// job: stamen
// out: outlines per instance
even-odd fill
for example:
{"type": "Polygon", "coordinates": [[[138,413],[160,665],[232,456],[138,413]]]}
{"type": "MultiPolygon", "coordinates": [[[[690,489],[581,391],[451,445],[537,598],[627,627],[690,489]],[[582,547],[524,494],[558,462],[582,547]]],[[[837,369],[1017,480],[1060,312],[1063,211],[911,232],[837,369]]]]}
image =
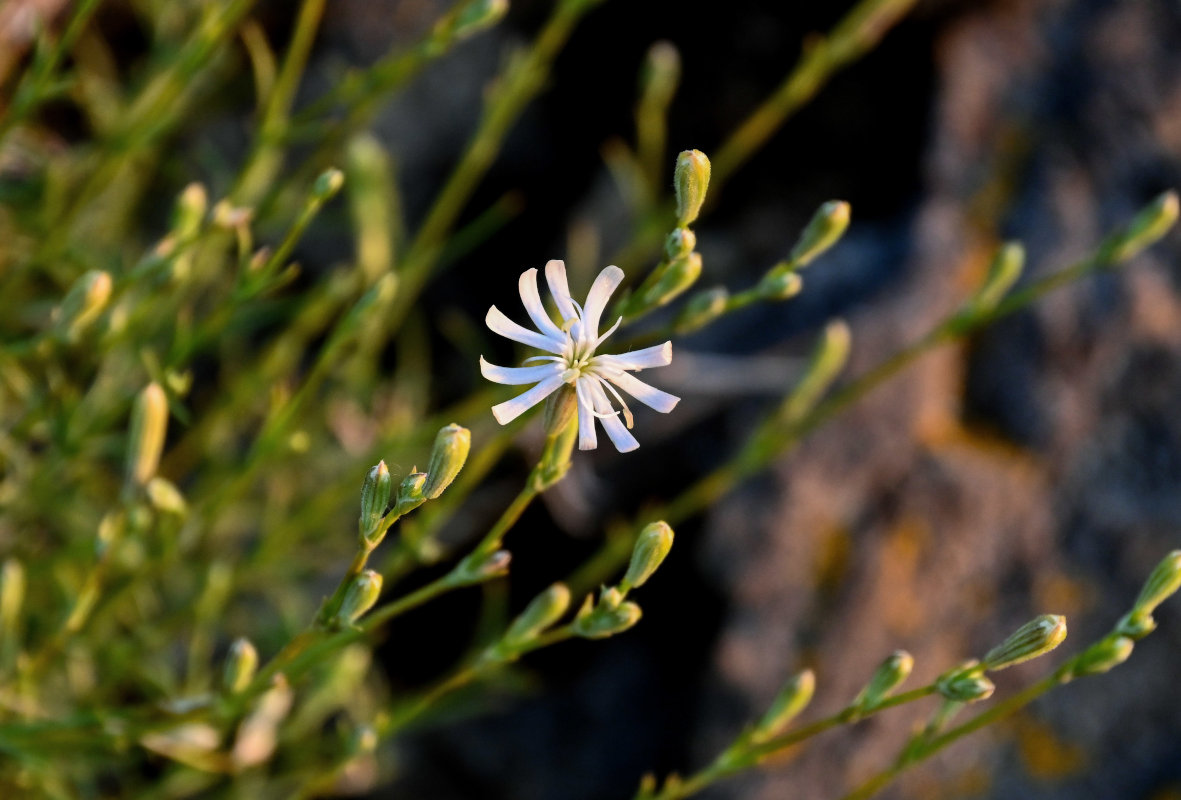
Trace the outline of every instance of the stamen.
{"type": "Polygon", "coordinates": [[[620,404],[621,408],[627,428],[631,429],[634,423],[634,419],[629,407],[615,387],[605,380],[597,375],[594,375],[595,379],[609,391],[620,404]]]}

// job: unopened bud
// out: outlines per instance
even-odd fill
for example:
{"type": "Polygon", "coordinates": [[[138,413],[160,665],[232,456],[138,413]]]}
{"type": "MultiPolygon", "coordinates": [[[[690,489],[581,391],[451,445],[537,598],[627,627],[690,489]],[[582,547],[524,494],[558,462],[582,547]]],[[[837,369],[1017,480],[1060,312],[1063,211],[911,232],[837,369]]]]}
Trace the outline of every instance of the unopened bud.
{"type": "Polygon", "coordinates": [[[791,253],[791,261],[798,267],[804,267],[834,245],[844,233],[850,223],[851,207],[846,201],[833,200],[822,204],[814,214],[802,233],[791,253]]]}
{"type": "Polygon", "coordinates": [[[375,571],[366,569],[354,578],[349,585],[342,601],[335,621],[338,626],[350,625],[356,621],[376,603],[380,595],[383,580],[381,575],[375,571]]]}
{"type": "MultiPolygon", "coordinates": [[[[635,603],[628,601],[613,606],[602,602],[588,613],[581,612],[574,625],[574,633],[582,638],[595,639],[606,638],[629,629],[637,623],[642,615],[640,607],[635,603]]],[[[584,605],[584,610],[588,607],[584,605]]]]}
{"type": "Polygon", "coordinates": [[[555,583],[533,599],[524,610],[511,624],[503,638],[504,645],[511,649],[534,639],[557,622],[566,612],[570,603],[570,591],[563,583],[555,583]]]}
{"type": "Polygon", "coordinates": [[[182,239],[187,239],[195,235],[199,230],[208,208],[208,198],[206,190],[202,184],[195,182],[185,187],[177,199],[172,226],[172,230],[182,239]]]}
{"type": "Polygon", "coordinates": [[[648,289],[644,296],[644,301],[649,307],[662,306],[670,302],[693,285],[702,272],[702,259],[699,253],[693,252],[668,264],[655,284],[648,289]]]}
{"type": "Polygon", "coordinates": [[[455,568],[453,572],[455,582],[460,585],[468,585],[478,583],[507,574],[511,561],[511,554],[503,549],[488,554],[477,552],[465,557],[455,568]]]}
{"type": "Polygon", "coordinates": [[[765,300],[778,301],[785,301],[798,295],[803,287],[802,278],[795,271],[775,269],[768,272],[759,283],[757,288],[760,296],[765,300]]]}
{"type": "Polygon", "coordinates": [[[686,334],[696,331],[712,322],[725,312],[729,298],[729,292],[723,287],[717,287],[697,293],[689,300],[675,322],[675,329],[678,334],[686,334]]]}
{"type": "Polygon", "coordinates": [[[475,2],[467,2],[461,9],[455,24],[454,35],[460,38],[473,35],[494,25],[502,19],[509,9],[509,0],[475,0],[475,2]]]}
{"type": "Polygon", "coordinates": [[[674,536],[673,529],[665,522],[659,521],[647,525],[641,532],[636,541],[628,570],[619,587],[622,592],[642,586],[658,568],[667,556],[673,544],[674,536]]]}
{"type": "Polygon", "coordinates": [[[1158,606],[1181,588],[1181,550],[1174,550],[1167,555],[1154,569],[1145,583],[1133,607],[1133,614],[1142,615],[1150,615],[1158,606]]]}
{"type": "Polygon", "coordinates": [[[681,59],[675,46],[666,40],[652,44],[647,53],[641,77],[645,94],[651,97],[654,102],[661,106],[665,106],[670,102],[680,79],[681,59]]]}
{"type": "Polygon", "coordinates": [[[142,486],[155,475],[163,449],[169,413],[167,399],[162,388],[153,381],[136,398],[132,413],[127,462],[127,478],[130,484],[142,486]]]}
{"type": "Polygon", "coordinates": [[[56,326],[61,336],[70,342],[77,342],[86,329],[100,316],[107,305],[111,295],[113,283],[110,275],[105,271],[92,270],[85,273],[76,280],[67,293],[56,313],[56,326]]]}
{"type": "Polygon", "coordinates": [[[470,449],[471,435],[469,430],[453,423],[440,429],[436,437],[428,465],[426,482],[423,488],[423,495],[428,499],[434,499],[440,496],[456,477],[464,465],[470,449]]]}
{"type": "Polygon", "coordinates": [[[1118,635],[1110,635],[1087,648],[1077,659],[1070,673],[1071,677],[1076,677],[1104,673],[1127,660],[1135,646],[1132,639],[1126,636],[1118,635]]]}
{"type": "Polygon", "coordinates": [[[548,397],[543,408],[543,430],[550,436],[556,436],[564,431],[574,418],[577,410],[577,398],[574,388],[568,384],[564,384],[548,397]]]}
{"type": "Polygon", "coordinates": [[[243,691],[250,684],[255,675],[259,660],[257,650],[251,642],[244,638],[238,638],[231,644],[225,660],[223,675],[223,687],[226,692],[233,694],[243,691]]]}
{"type": "Polygon", "coordinates": [[[219,227],[227,229],[240,228],[249,225],[253,218],[254,212],[250,207],[236,207],[227,199],[223,199],[216,204],[212,213],[212,222],[219,227]]]}
{"type": "Polygon", "coordinates": [[[392,488],[392,477],[383,459],[366,474],[361,494],[361,506],[358,524],[360,536],[369,543],[379,533],[383,517],[390,500],[392,488]]]}
{"type": "Polygon", "coordinates": [[[983,674],[984,666],[973,659],[939,676],[935,683],[936,691],[946,699],[964,703],[968,703],[986,699],[991,696],[995,689],[994,684],[983,674]]]}
{"type": "Polygon", "coordinates": [[[1133,257],[1163,237],[1177,220],[1179,212],[1178,194],[1171,190],[1161,194],[1137,214],[1122,233],[1117,235],[1110,253],[1110,261],[1119,262],[1133,257]]]}
{"type": "Polygon", "coordinates": [[[155,476],[146,484],[146,493],[152,506],[159,511],[178,516],[184,516],[187,512],[187,504],[180,490],[171,482],[161,477],[155,476]]]}
{"type": "Polygon", "coordinates": [[[815,676],[812,670],[806,669],[791,678],[780,690],[767,710],[751,732],[749,738],[752,743],[757,744],[764,742],[785,730],[789,723],[805,709],[812,699],[815,689],[815,676]]]}
{"type": "Polygon", "coordinates": [[[24,600],[26,588],[25,571],[21,562],[15,558],[11,557],[5,560],[0,568],[0,629],[10,633],[15,630],[24,600]]]}
{"type": "Polygon", "coordinates": [[[340,169],[330,168],[318,176],[313,187],[313,197],[320,202],[325,202],[337,194],[344,184],[344,174],[340,169]]]}
{"type": "Polygon", "coordinates": [[[996,307],[1020,278],[1024,267],[1025,253],[1023,245],[1019,242],[1007,242],[997,252],[989,266],[987,277],[970,301],[970,308],[975,313],[982,313],[990,311],[996,307]]]}
{"type": "Polygon", "coordinates": [[[670,262],[689,254],[696,248],[697,238],[695,234],[687,228],[675,228],[666,239],[664,249],[665,255],[670,262]]]}
{"type": "Polygon", "coordinates": [[[1036,658],[1056,648],[1067,636],[1066,617],[1059,615],[1042,615],[1022,626],[999,645],[988,652],[984,658],[984,668],[989,671],[995,671],[1036,658]]]}
{"type": "Polygon", "coordinates": [[[685,150],[678,155],[674,175],[674,184],[677,208],[678,227],[686,227],[695,221],[705,200],[711,173],[710,161],[705,154],[697,150],[685,150]]]}
{"type": "Polygon", "coordinates": [[[412,509],[426,501],[423,491],[428,475],[424,473],[411,471],[400,483],[396,501],[397,509],[400,514],[412,509]]]}
{"type": "Polygon", "coordinates": [[[914,663],[913,656],[904,650],[897,650],[883,661],[854,701],[852,705],[860,711],[865,712],[873,710],[891,695],[896,688],[902,684],[911,673],[914,663]]]}

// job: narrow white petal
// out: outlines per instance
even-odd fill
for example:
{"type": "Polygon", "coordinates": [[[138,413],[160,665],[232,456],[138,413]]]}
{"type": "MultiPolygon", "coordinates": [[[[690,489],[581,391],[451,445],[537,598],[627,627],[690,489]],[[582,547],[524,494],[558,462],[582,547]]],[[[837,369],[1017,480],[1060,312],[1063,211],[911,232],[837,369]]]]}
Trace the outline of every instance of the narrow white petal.
{"type": "Polygon", "coordinates": [[[625,372],[610,372],[602,375],[607,380],[644,404],[662,413],[669,413],[677,404],[680,398],[658,389],[625,372]]]}
{"type": "Polygon", "coordinates": [[[559,311],[564,321],[576,318],[577,314],[572,303],[565,270],[564,262],[560,260],[551,260],[546,263],[545,271],[547,283],[559,311]]]}
{"type": "Polygon", "coordinates": [[[486,324],[491,330],[508,339],[555,354],[560,354],[564,343],[553,340],[540,333],[529,330],[508,318],[493,305],[486,314],[486,324]]]}
{"type": "Polygon", "coordinates": [[[537,281],[537,271],[534,267],[521,274],[519,281],[519,292],[524,306],[529,316],[540,332],[550,338],[560,340],[564,338],[563,332],[554,323],[544,307],[540,298],[537,281]]]}
{"type": "Polygon", "coordinates": [[[597,356],[595,360],[621,369],[634,370],[666,366],[671,363],[672,353],[672,348],[670,340],[665,343],[621,354],[605,355],[597,356]]]}
{"type": "Polygon", "coordinates": [[[575,385],[578,409],[579,445],[579,450],[592,450],[597,448],[597,436],[595,428],[592,398],[588,391],[589,381],[585,380],[576,380],[575,385]]]}
{"type": "MultiPolygon", "coordinates": [[[[608,416],[599,417],[608,436],[618,451],[622,453],[629,452],[638,448],[640,445],[616,414],[608,416]]],[[[609,413],[613,411],[610,403],[603,389],[596,384],[588,384],[588,389],[594,402],[596,410],[602,413],[609,413]]]]}
{"type": "Polygon", "coordinates": [[[598,338],[598,330],[600,318],[613,292],[623,280],[624,274],[622,270],[615,266],[608,266],[603,269],[593,283],[583,307],[582,334],[584,341],[593,342],[598,338]]]}
{"type": "Polygon", "coordinates": [[[536,383],[551,375],[561,374],[561,368],[553,363],[527,367],[515,368],[502,367],[489,363],[481,355],[480,362],[480,369],[483,376],[493,382],[508,385],[520,385],[536,383]]]}
{"type": "Polygon", "coordinates": [[[561,386],[563,382],[560,375],[553,374],[522,394],[510,400],[492,407],[492,412],[497,421],[503,425],[507,424],[530,408],[543,400],[554,391],[561,386]]]}

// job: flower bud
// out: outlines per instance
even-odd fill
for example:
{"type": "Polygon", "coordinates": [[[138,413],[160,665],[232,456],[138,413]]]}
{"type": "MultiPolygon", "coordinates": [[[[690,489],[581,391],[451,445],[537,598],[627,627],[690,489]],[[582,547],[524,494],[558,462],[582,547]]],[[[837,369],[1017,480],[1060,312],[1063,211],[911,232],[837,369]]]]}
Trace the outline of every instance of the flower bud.
{"type": "Polygon", "coordinates": [[[235,694],[242,691],[249,686],[255,675],[259,660],[257,650],[250,641],[245,638],[238,638],[231,644],[225,660],[223,675],[223,686],[226,693],[235,694]]]}
{"type": "Polygon", "coordinates": [[[1108,636],[1086,649],[1076,660],[1070,674],[1071,678],[1104,673],[1127,660],[1135,646],[1132,639],[1126,636],[1113,634],[1108,636]]]}
{"type": "Polygon", "coordinates": [[[498,550],[488,554],[477,552],[466,557],[456,566],[453,573],[455,581],[460,585],[466,585],[478,583],[507,574],[511,561],[511,554],[504,550],[498,550]]]}
{"type": "Polygon", "coordinates": [[[661,274],[659,280],[644,293],[644,303],[650,307],[666,305],[690,287],[697,280],[702,270],[702,259],[699,253],[693,252],[668,264],[661,274]]]}
{"type": "Polygon", "coordinates": [[[169,413],[167,399],[162,388],[153,382],[138,394],[133,407],[127,459],[127,479],[130,484],[142,486],[154,476],[163,450],[169,413]]]}
{"type": "Polygon", "coordinates": [[[475,2],[469,2],[463,5],[456,20],[453,34],[458,38],[468,37],[495,25],[502,19],[509,9],[509,0],[475,0],[475,2]]]}
{"type": "Polygon", "coordinates": [[[175,485],[162,477],[155,476],[146,484],[146,492],[150,503],[156,510],[181,517],[187,513],[187,505],[183,495],[175,485]]]}
{"type": "Polygon", "coordinates": [[[1113,242],[1110,257],[1111,262],[1118,262],[1130,259],[1162,238],[1175,223],[1180,212],[1177,191],[1170,190],[1161,194],[1137,214],[1122,233],[1118,234],[1113,242]]]}
{"type": "Polygon", "coordinates": [[[11,557],[5,560],[0,568],[0,630],[10,635],[16,628],[24,600],[26,588],[25,571],[21,562],[15,558],[11,557]]]}
{"type": "Polygon", "coordinates": [[[795,271],[783,270],[771,270],[763,278],[758,285],[757,289],[759,294],[763,299],[773,301],[785,301],[798,295],[802,289],[803,285],[802,279],[795,271]]]}
{"type": "Polygon", "coordinates": [[[641,532],[635,543],[631,560],[626,574],[619,587],[623,592],[642,586],[658,568],[667,556],[673,544],[674,536],[673,529],[665,522],[659,521],[647,525],[641,532]]]}
{"type": "Polygon", "coordinates": [[[382,520],[391,497],[392,477],[383,459],[366,474],[361,494],[361,506],[358,524],[360,537],[373,545],[373,540],[379,533],[382,520]]]}
{"type": "Polygon", "coordinates": [[[626,630],[635,625],[642,616],[641,608],[633,602],[627,601],[611,607],[602,603],[589,613],[581,613],[574,626],[574,633],[582,638],[595,639],[606,638],[626,630]]]}
{"type": "Polygon", "coordinates": [[[90,270],[78,278],[70,288],[55,314],[57,331],[67,342],[77,342],[88,327],[100,316],[107,305],[111,295],[113,284],[111,276],[105,271],[90,270]]]}
{"type": "Polygon", "coordinates": [[[196,181],[186,186],[177,199],[171,228],[181,239],[187,239],[195,235],[199,230],[208,208],[208,197],[204,186],[196,181]]]}
{"type": "Polygon", "coordinates": [[[815,689],[815,676],[812,670],[806,669],[794,676],[782,687],[769,707],[749,735],[749,740],[755,744],[760,744],[784,731],[790,722],[807,707],[813,696],[815,689]]]}
{"type": "Polygon", "coordinates": [[[910,653],[899,649],[884,660],[851,705],[860,711],[864,712],[873,710],[892,694],[894,690],[904,682],[913,669],[914,661],[910,653]]]}
{"type": "Polygon", "coordinates": [[[675,46],[668,41],[660,41],[653,44],[647,52],[641,75],[644,92],[659,106],[666,106],[670,102],[680,80],[681,66],[680,56],[675,46]]]}
{"type": "Polygon", "coordinates": [[[441,428],[436,437],[428,465],[426,482],[423,488],[423,495],[428,499],[437,499],[451,483],[462,469],[470,449],[471,437],[470,430],[453,423],[441,428]]]}
{"type": "Polygon", "coordinates": [[[989,671],[995,671],[1036,658],[1056,648],[1067,637],[1066,617],[1059,615],[1042,615],[1022,626],[999,645],[988,652],[984,659],[984,668],[989,671]]]}
{"type": "Polygon", "coordinates": [[[380,595],[383,580],[381,575],[374,570],[368,569],[362,572],[353,579],[347,589],[336,616],[335,622],[339,626],[351,625],[372,607],[377,601],[380,595]]]}
{"type": "Polygon", "coordinates": [[[998,250],[989,267],[987,276],[983,284],[976,292],[970,301],[969,308],[974,313],[985,313],[994,309],[1001,301],[1021,276],[1025,260],[1025,251],[1021,242],[1007,242],[998,250]]]}
{"type": "Polygon", "coordinates": [[[963,703],[968,703],[986,699],[991,696],[996,686],[983,674],[984,666],[977,661],[970,660],[938,677],[935,683],[936,691],[946,699],[963,703]]]}
{"type": "Polygon", "coordinates": [[[340,169],[330,168],[318,176],[313,186],[313,198],[320,202],[325,202],[335,196],[343,186],[344,180],[344,174],[340,169]]]}
{"type": "Polygon", "coordinates": [[[711,167],[709,159],[699,150],[685,150],[678,155],[674,175],[674,185],[676,198],[678,227],[686,227],[696,220],[706,196],[710,177],[711,167]]]}
{"type": "Polygon", "coordinates": [[[1167,555],[1154,569],[1145,583],[1134,605],[1132,613],[1137,616],[1151,615],[1158,606],[1181,588],[1181,550],[1174,550],[1167,555]]]}
{"type": "Polygon", "coordinates": [[[833,200],[822,204],[814,214],[799,238],[791,253],[791,261],[797,268],[805,266],[833,246],[844,233],[850,223],[851,207],[846,201],[833,200]]]}
{"type": "Polygon", "coordinates": [[[693,232],[686,228],[675,228],[666,239],[664,249],[666,257],[670,262],[689,254],[696,248],[697,238],[693,232]]]}
{"type": "Polygon", "coordinates": [[[557,436],[564,431],[574,418],[577,410],[577,400],[574,388],[568,384],[563,384],[559,389],[551,394],[546,400],[543,410],[543,429],[548,436],[557,436]]]}
{"type": "Polygon", "coordinates": [[[1119,634],[1137,640],[1142,639],[1156,629],[1157,624],[1153,616],[1149,614],[1142,614],[1128,613],[1116,624],[1115,631],[1119,634]]]}
{"type": "Polygon", "coordinates": [[[423,491],[427,478],[427,474],[413,471],[400,482],[396,503],[398,514],[404,513],[422,504],[426,500],[423,491]]]}
{"type": "Polygon", "coordinates": [[[563,583],[555,583],[534,598],[524,610],[511,624],[502,640],[506,647],[515,648],[534,639],[557,622],[564,615],[570,604],[570,591],[563,583]]]}
{"type": "Polygon", "coordinates": [[[246,207],[236,207],[227,199],[223,199],[216,204],[212,213],[212,220],[215,225],[221,228],[228,229],[244,228],[250,224],[254,215],[253,209],[246,207]]]}
{"type": "Polygon", "coordinates": [[[691,298],[679,315],[675,323],[675,331],[679,334],[687,334],[700,329],[719,317],[725,312],[729,298],[729,292],[723,287],[716,287],[698,293],[691,298]]]}

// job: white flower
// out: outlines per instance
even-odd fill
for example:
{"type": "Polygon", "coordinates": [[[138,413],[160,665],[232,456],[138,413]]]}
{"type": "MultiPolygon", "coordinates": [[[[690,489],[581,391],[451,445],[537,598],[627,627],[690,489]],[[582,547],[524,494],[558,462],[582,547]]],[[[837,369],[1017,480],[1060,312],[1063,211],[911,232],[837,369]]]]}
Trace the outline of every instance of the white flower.
{"type": "Polygon", "coordinates": [[[567,383],[576,391],[580,450],[592,450],[598,445],[594,420],[598,418],[618,451],[627,453],[640,445],[630,432],[633,417],[618,388],[659,412],[669,413],[680,399],[653,387],[627,373],[647,368],[665,366],[671,362],[671,341],[620,355],[596,354],[599,347],[622,322],[622,317],[601,337],[598,332],[600,318],[612,293],[625,275],[618,267],[608,266],[597,276],[582,307],[570,295],[563,261],[553,259],[545,265],[546,280],[563,322],[557,325],[543,307],[539,294],[536,269],[529,269],[519,277],[519,290],[525,309],[538,330],[534,332],[510,320],[494,306],[489,309],[485,322],[491,330],[509,339],[552,354],[527,358],[526,362],[542,362],[534,366],[509,368],[492,365],[481,358],[481,373],[490,381],[510,385],[537,384],[517,397],[491,408],[498,422],[505,425],[567,383]],[[627,425],[621,419],[610,398],[618,402],[627,425]]]}

